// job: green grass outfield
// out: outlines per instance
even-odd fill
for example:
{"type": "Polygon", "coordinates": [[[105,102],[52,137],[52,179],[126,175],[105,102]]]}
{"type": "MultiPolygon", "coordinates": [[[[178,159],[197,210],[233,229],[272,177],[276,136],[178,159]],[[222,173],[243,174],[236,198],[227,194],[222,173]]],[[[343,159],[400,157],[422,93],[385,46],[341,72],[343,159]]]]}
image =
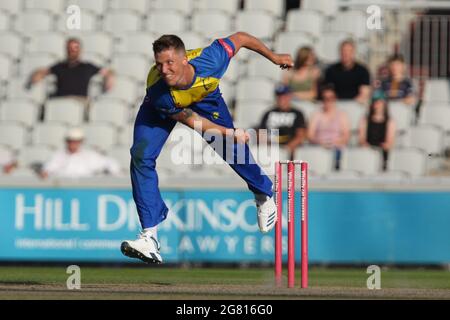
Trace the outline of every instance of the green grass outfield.
{"type": "Polygon", "coordinates": [[[430,269],[399,269],[381,268],[381,290],[368,290],[365,284],[369,275],[364,267],[358,268],[310,268],[309,289],[301,289],[299,273],[297,275],[296,289],[288,289],[284,286],[279,288],[274,287],[273,268],[202,268],[162,267],[81,267],[81,290],[68,290],[66,286],[67,275],[65,267],[0,267],[0,299],[166,299],[340,299],[450,299],[450,271],[430,269]]]}

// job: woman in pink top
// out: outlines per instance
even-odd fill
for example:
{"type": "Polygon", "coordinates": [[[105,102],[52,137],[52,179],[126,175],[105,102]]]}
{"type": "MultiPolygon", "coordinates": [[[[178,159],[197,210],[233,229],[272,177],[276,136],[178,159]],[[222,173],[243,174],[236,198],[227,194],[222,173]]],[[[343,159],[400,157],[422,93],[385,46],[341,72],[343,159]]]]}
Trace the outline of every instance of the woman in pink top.
{"type": "Polygon", "coordinates": [[[348,142],[350,135],[350,129],[348,117],[344,112],[337,109],[336,104],[336,94],[332,86],[328,85],[322,89],[321,93],[323,102],[322,110],[314,114],[311,119],[308,130],[308,138],[311,143],[320,145],[328,149],[336,149],[336,161],[335,165],[336,169],[339,169],[339,165],[341,150],[348,142]]]}

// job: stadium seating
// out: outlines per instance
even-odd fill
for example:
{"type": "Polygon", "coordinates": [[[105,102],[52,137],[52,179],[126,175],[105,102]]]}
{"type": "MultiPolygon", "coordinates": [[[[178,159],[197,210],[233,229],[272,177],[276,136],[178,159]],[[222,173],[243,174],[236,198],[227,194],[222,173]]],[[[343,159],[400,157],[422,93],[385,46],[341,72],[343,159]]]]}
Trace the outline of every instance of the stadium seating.
{"type": "Polygon", "coordinates": [[[248,71],[247,73],[249,77],[260,77],[265,78],[274,82],[277,82],[281,81],[283,72],[280,68],[276,66],[270,61],[263,57],[259,55],[254,55],[252,54],[249,58],[248,64],[247,65],[248,71]]]}
{"type": "Polygon", "coordinates": [[[66,57],[66,38],[64,34],[57,32],[46,32],[44,33],[40,33],[34,34],[30,37],[30,41],[27,47],[27,53],[46,53],[56,57],[61,60],[66,57]]]}
{"type": "Polygon", "coordinates": [[[418,148],[427,152],[428,154],[437,155],[441,154],[443,150],[443,146],[444,138],[443,131],[439,128],[434,126],[424,125],[422,126],[412,127],[407,130],[405,140],[405,146],[418,148]]]}
{"type": "Polygon", "coordinates": [[[61,123],[55,122],[50,123],[40,123],[35,125],[31,137],[32,145],[41,146],[45,146],[56,149],[60,149],[64,147],[64,143],[65,135],[67,130],[67,126],[61,123]]]}
{"type": "Polygon", "coordinates": [[[52,148],[45,146],[39,145],[41,146],[28,146],[20,151],[18,158],[18,163],[19,167],[26,168],[42,165],[43,164],[50,159],[54,152],[52,148]]]}
{"type": "Polygon", "coordinates": [[[122,172],[127,173],[128,173],[130,165],[131,158],[130,153],[130,149],[129,147],[119,146],[113,146],[108,152],[108,156],[118,161],[121,168],[122,172]]]}
{"type": "Polygon", "coordinates": [[[99,32],[91,32],[87,33],[84,33],[80,36],[84,50],[87,51],[96,53],[100,55],[105,58],[110,58],[112,54],[113,50],[113,39],[107,34],[99,32]]]}
{"type": "Polygon", "coordinates": [[[424,97],[423,99],[425,103],[450,103],[450,89],[448,80],[444,79],[429,79],[425,82],[424,93],[424,97]]]}
{"type": "Polygon", "coordinates": [[[13,64],[11,60],[7,57],[2,55],[0,55],[0,81],[5,80],[7,80],[13,73],[13,64]]]}
{"type": "Polygon", "coordinates": [[[421,109],[421,113],[419,123],[423,125],[432,125],[437,126],[443,130],[448,133],[450,132],[450,106],[435,106],[429,105],[421,109]]]}
{"type": "Polygon", "coordinates": [[[5,146],[13,150],[17,151],[23,148],[27,141],[28,135],[25,127],[19,124],[10,123],[6,123],[2,122],[0,125],[0,146],[5,146]]]}
{"type": "Polygon", "coordinates": [[[304,32],[309,34],[312,38],[317,39],[321,38],[323,35],[323,16],[319,13],[315,11],[299,10],[290,10],[287,15],[286,30],[290,32],[304,32]]]}
{"type": "Polygon", "coordinates": [[[283,15],[285,6],[284,0],[245,0],[244,4],[244,8],[247,10],[256,10],[254,11],[262,10],[267,12],[277,17],[281,17],[283,15]]]}
{"type": "Polygon", "coordinates": [[[150,2],[147,0],[129,0],[125,1],[121,0],[110,0],[110,8],[118,10],[123,10],[121,9],[129,10],[133,10],[137,13],[145,13],[149,11],[150,11],[150,2]]]}
{"type": "Polygon", "coordinates": [[[205,0],[197,0],[195,4],[198,9],[203,10],[219,10],[223,11],[223,12],[231,15],[237,13],[239,6],[239,0],[216,1],[205,0]]]}
{"type": "Polygon", "coordinates": [[[423,176],[426,172],[427,155],[422,151],[418,149],[412,148],[408,148],[404,149],[395,149],[390,152],[388,162],[388,171],[397,171],[404,172],[413,177],[423,176]]]}
{"type": "Polygon", "coordinates": [[[39,69],[44,68],[48,68],[54,64],[58,62],[57,56],[49,53],[39,52],[31,53],[27,55],[23,58],[21,63],[19,67],[19,76],[28,76],[39,69]]]}
{"type": "Polygon", "coordinates": [[[311,119],[314,113],[321,110],[321,105],[313,102],[294,99],[292,102],[293,107],[296,109],[301,111],[307,122],[311,119]]]}
{"type": "Polygon", "coordinates": [[[273,103],[274,99],[274,92],[275,86],[273,82],[269,80],[262,78],[245,78],[240,81],[240,84],[237,89],[236,96],[237,101],[241,102],[246,101],[251,101],[265,103],[273,103]]]}
{"type": "Polygon", "coordinates": [[[21,56],[23,48],[24,41],[23,37],[15,33],[11,32],[1,32],[0,35],[0,54],[3,54],[14,60],[17,60],[21,56]]]}
{"type": "Polygon", "coordinates": [[[408,178],[412,177],[403,171],[384,171],[382,172],[377,174],[373,176],[367,176],[373,181],[379,183],[389,183],[393,182],[396,183],[405,181],[409,182],[408,178]]]}
{"type": "MultiPolygon", "coordinates": [[[[332,31],[334,32],[329,32],[325,33],[318,39],[317,50],[317,55],[323,62],[328,63],[333,63],[337,62],[340,58],[340,51],[339,53],[340,44],[345,40],[351,38],[347,33],[343,32],[336,32],[332,31]]],[[[358,52],[359,52],[359,47],[357,48],[358,52]]]]}
{"type": "Polygon", "coordinates": [[[147,31],[155,33],[158,37],[164,34],[170,34],[180,32],[186,30],[186,20],[184,15],[176,11],[172,10],[156,10],[150,12],[147,18],[147,21],[145,26],[147,31]]]}
{"type": "Polygon", "coordinates": [[[45,81],[41,82],[30,87],[28,87],[29,79],[29,75],[25,75],[27,76],[13,78],[9,80],[6,90],[6,99],[23,99],[30,100],[36,103],[40,104],[44,102],[46,98],[46,86],[45,81]]]}
{"type": "Polygon", "coordinates": [[[103,25],[103,30],[110,33],[114,35],[127,32],[135,32],[141,30],[141,17],[132,10],[118,10],[116,11],[112,11],[108,13],[104,20],[103,25]]]}
{"type": "Polygon", "coordinates": [[[92,104],[90,107],[89,120],[96,123],[108,123],[120,128],[121,128],[127,125],[129,117],[129,111],[127,107],[123,105],[120,101],[114,100],[104,99],[100,99],[92,104]]]}
{"type": "Polygon", "coordinates": [[[47,101],[45,105],[45,122],[58,122],[69,125],[80,125],[83,121],[83,116],[85,108],[84,104],[79,101],[75,99],[69,98],[55,98],[47,101]]]}
{"type": "Polygon", "coordinates": [[[25,3],[26,9],[36,9],[45,10],[52,14],[57,14],[65,10],[64,3],[65,5],[64,1],[58,0],[26,0],[25,3]]]}
{"type": "Polygon", "coordinates": [[[192,10],[194,6],[194,0],[154,0],[152,3],[152,7],[155,9],[168,9],[180,11],[180,13],[185,14],[183,15],[191,14],[192,10]]]}
{"type": "Polygon", "coordinates": [[[108,6],[108,4],[109,0],[94,0],[96,1],[88,0],[70,0],[69,3],[71,5],[76,5],[83,9],[84,10],[82,11],[87,10],[99,16],[102,16],[105,12],[108,6]]]}
{"type": "Polygon", "coordinates": [[[8,14],[15,15],[23,11],[23,0],[3,0],[1,1],[0,2],[0,12],[3,11],[7,12],[8,14]]]}
{"type": "MultiPolygon", "coordinates": [[[[115,86],[109,91],[102,96],[102,97],[122,100],[125,104],[132,104],[134,103],[138,93],[138,89],[137,85],[135,81],[126,77],[117,77],[116,79],[115,86]]],[[[141,87],[142,92],[146,91],[144,86],[141,87]]]]}
{"type": "Polygon", "coordinates": [[[333,172],[334,168],[334,152],[320,147],[314,146],[303,146],[296,150],[294,154],[294,158],[299,160],[306,161],[311,164],[309,170],[312,175],[325,176],[333,172]]]}
{"type": "Polygon", "coordinates": [[[16,179],[25,178],[27,182],[28,180],[29,182],[30,178],[36,177],[36,175],[35,171],[31,168],[27,168],[20,167],[16,169],[12,171],[13,172],[9,174],[9,177],[16,179]]]}
{"type": "Polygon", "coordinates": [[[135,53],[144,55],[148,59],[152,59],[153,55],[152,47],[152,43],[157,39],[157,36],[151,33],[147,32],[133,32],[129,33],[121,34],[119,38],[119,42],[116,47],[116,51],[123,53],[135,53]]]}
{"type": "Polygon", "coordinates": [[[308,10],[314,10],[326,16],[331,17],[335,15],[338,11],[338,1],[340,0],[302,0],[301,3],[301,9],[308,10]]]}
{"type": "Polygon", "coordinates": [[[358,11],[346,11],[342,12],[339,12],[331,23],[330,30],[340,32],[345,32],[354,37],[358,39],[365,39],[367,36],[367,28],[366,23],[367,19],[366,15],[362,12],[358,11]]]}
{"type": "Polygon", "coordinates": [[[389,113],[392,118],[395,122],[397,132],[402,133],[406,130],[412,125],[413,119],[413,113],[414,111],[411,106],[408,106],[402,103],[394,102],[389,102],[389,113]]]}
{"type": "Polygon", "coordinates": [[[91,123],[80,126],[85,134],[85,142],[86,146],[94,148],[102,152],[107,153],[111,147],[117,145],[117,130],[113,127],[111,125],[98,123],[91,123]]]}
{"type": "Polygon", "coordinates": [[[272,105],[269,103],[260,102],[256,101],[238,101],[235,108],[234,118],[235,126],[242,128],[257,128],[260,124],[264,113],[271,109],[272,105]]]}
{"type": "Polygon", "coordinates": [[[133,126],[129,125],[127,125],[118,132],[118,144],[129,149],[131,148],[133,140],[133,126]]]}
{"type": "Polygon", "coordinates": [[[374,175],[381,171],[381,151],[368,148],[349,148],[342,151],[341,168],[343,171],[350,170],[356,171],[361,174],[366,175],[374,175]]]}
{"type": "Polygon", "coordinates": [[[192,49],[201,48],[206,46],[210,44],[209,43],[206,38],[195,32],[187,31],[182,32],[178,33],[179,36],[183,41],[185,45],[187,50],[192,49]]]}
{"type": "Polygon", "coordinates": [[[350,125],[350,130],[352,131],[356,131],[358,130],[361,119],[367,114],[367,110],[366,107],[356,102],[352,101],[343,101],[341,100],[337,102],[338,107],[342,112],[343,110],[348,118],[350,125]]]}
{"type": "Polygon", "coordinates": [[[26,11],[17,16],[15,21],[15,25],[14,30],[25,35],[32,33],[39,32],[47,32],[53,30],[53,18],[44,10],[29,10],[31,11],[26,11]]]}
{"type": "Polygon", "coordinates": [[[315,47],[313,40],[308,33],[300,32],[286,32],[278,35],[278,36],[275,42],[275,51],[291,54],[294,56],[296,56],[298,49],[304,46],[315,47]]]}
{"type": "Polygon", "coordinates": [[[9,15],[1,11],[0,12],[0,31],[6,31],[10,30],[11,24],[11,19],[9,15]]]}
{"type": "Polygon", "coordinates": [[[205,10],[203,11],[199,11],[194,13],[192,17],[192,31],[196,32],[205,37],[216,37],[215,35],[219,33],[224,34],[230,33],[231,27],[231,20],[230,16],[226,14],[219,10],[205,10]],[[209,26],[206,29],[205,26],[209,26]]]}
{"type": "Polygon", "coordinates": [[[7,122],[17,122],[29,128],[31,128],[37,121],[38,107],[32,103],[26,100],[11,100],[5,101],[2,105],[0,120],[7,122]]]}
{"type": "Polygon", "coordinates": [[[232,59],[229,64],[226,72],[222,78],[223,80],[228,81],[232,83],[234,83],[239,80],[241,68],[239,62],[232,59]]]}
{"type": "Polygon", "coordinates": [[[284,159],[289,159],[289,156],[285,148],[271,148],[270,146],[260,145],[251,145],[250,150],[256,163],[260,166],[264,173],[268,175],[274,175],[275,167],[275,162],[284,159]]]}
{"type": "Polygon", "coordinates": [[[225,79],[224,79],[220,82],[219,87],[220,91],[222,94],[223,99],[224,99],[228,106],[228,107],[232,107],[235,100],[235,92],[236,90],[234,85],[230,82],[225,79]]]}
{"type": "Polygon", "coordinates": [[[276,31],[276,27],[275,22],[273,16],[268,13],[263,12],[247,11],[242,11],[237,14],[236,19],[236,30],[247,32],[263,40],[268,40],[272,39],[274,34],[276,31]]]}
{"type": "Polygon", "coordinates": [[[98,16],[94,12],[87,10],[83,10],[82,17],[82,21],[78,27],[81,29],[71,29],[75,27],[72,25],[73,21],[68,20],[69,15],[65,13],[60,14],[57,19],[56,23],[56,27],[57,31],[66,33],[69,36],[78,37],[82,36],[85,32],[94,32],[99,30],[100,25],[98,16]]]}
{"type": "Polygon", "coordinates": [[[130,54],[128,53],[126,54],[115,55],[112,61],[112,67],[115,72],[119,75],[128,77],[137,81],[145,82],[150,68],[152,64],[152,56],[154,55],[148,53],[147,57],[140,54],[130,54]]]}

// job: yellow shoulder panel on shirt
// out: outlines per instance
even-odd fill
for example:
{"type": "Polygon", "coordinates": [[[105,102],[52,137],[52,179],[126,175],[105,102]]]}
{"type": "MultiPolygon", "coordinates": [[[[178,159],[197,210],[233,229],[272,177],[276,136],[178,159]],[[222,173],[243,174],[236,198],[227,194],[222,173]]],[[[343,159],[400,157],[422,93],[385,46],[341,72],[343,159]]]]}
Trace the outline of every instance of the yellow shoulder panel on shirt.
{"type": "Polygon", "coordinates": [[[160,79],[160,75],[158,70],[156,69],[156,65],[153,65],[149,72],[147,79],[147,88],[151,87],[153,85],[160,79]]]}
{"type": "Polygon", "coordinates": [[[197,48],[199,49],[188,50],[186,53],[186,54],[188,61],[197,57],[200,56],[203,50],[202,48],[197,48]]]}
{"type": "Polygon", "coordinates": [[[204,78],[198,77],[195,82],[190,89],[182,90],[170,88],[171,94],[176,106],[182,108],[190,106],[193,103],[199,102],[209,94],[217,89],[219,83],[219,79],[211,77],[204,78]]]}

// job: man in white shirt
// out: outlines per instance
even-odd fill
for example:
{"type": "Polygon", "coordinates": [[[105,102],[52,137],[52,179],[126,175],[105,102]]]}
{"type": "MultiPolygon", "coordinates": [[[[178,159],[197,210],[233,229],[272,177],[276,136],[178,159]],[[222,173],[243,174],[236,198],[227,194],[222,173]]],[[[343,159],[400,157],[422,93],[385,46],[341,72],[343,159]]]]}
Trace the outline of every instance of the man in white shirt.
{"type": "Polygon", "coordinates": [[[8,174],[12,172],[16,167],[17,166],[17,162],[14,158],[12,152],[6,149],[0,148],[0,173],[3,172],[4,174],[8,174]]]}
{"type": "Polygon", "coordinates": [[[44,164],[43,168],[40,174],[42,178],[46,178],[49,176],[55,177],[76,178],[80,178],[91,177],[103,173],[105,171],[113,175],[120,175],[120,165],[114,160],[106,157],[95,151],[82,148],[82,145],[84,137],[83,131],[77,128],[73,129],[69,130],[66,136],[66,149],[61,151],[56,152],[48,162],[44,164]]]}

